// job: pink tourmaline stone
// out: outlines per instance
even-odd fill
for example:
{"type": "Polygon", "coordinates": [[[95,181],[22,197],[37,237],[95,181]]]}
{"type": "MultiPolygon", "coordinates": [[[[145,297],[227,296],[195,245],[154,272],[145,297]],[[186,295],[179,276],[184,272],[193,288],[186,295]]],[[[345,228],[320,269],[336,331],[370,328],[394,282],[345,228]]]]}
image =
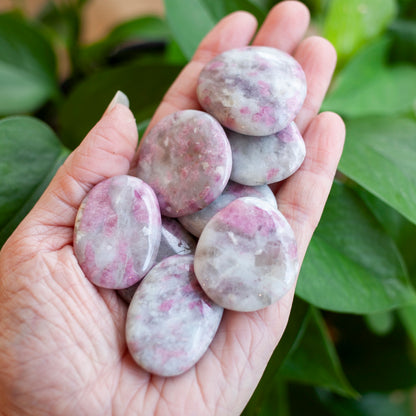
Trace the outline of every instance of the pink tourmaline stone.
{"type": "Polygon", "coordinates": [[[196,364],[205,352],[214,338],[222,317],[223,309],[211,301],[200,288],[193,271],[193,263],[194,257],[190,255],[175,255],[164,260],[156,265],[143,280],[136,291],[128,309],[126,325],[126,338],[128,348],[133,358],[142,368],[151,373],[166,377],[178,375],[186,371],[196,364]]]}
{"type": "Polygon", "coordinates": [[[268,203],[257,198],[243,197],[234,201],[214,216],[205,227],[197,244],[194,265],[197,278],[202,288],[213,301],[225,308],[237,311],[253,311],[261,309],[273,303],[283,296],[294,284],[298,270],[297,247],[292,229],[282,214],[268,203]]]}
{"type": "MultiPolygon", "coordinates": [[[[177,254],[180,255],[193,254],[195,250],[196,244],[195,238],[175,219],[166,217],[162,217],[162,224],[160,245],[157,256],[155,260],[155,265],[166,258],[177,254]]],[[[140,282],[139,282],[132,286],[118,291],[119,294],[125,302],[130,303],[133,296],[140,282]]]]}
{"type": "Polygon", "coordinates": [[[289,126],[277,133],[267,136],[252,136],[244,135],[228,130],[227,134],[231,146],[233,162],[232,166],[231,179],[241,184],[252,186],[268,184],[274,183],[285,179],[292,175],[301,165],[306,155],[306,150],[304,141],[295,123],[291,122],[289,126]]]}
{"type": "Polygon", "coordinates": [[[218,198],[205,208],[192,214],[178,218],[182,225],[191,233],[197,237],[200,236],[205,226],[214,215],[233,201],[238,198],[248,196],[260,198],[271,204],[273,207],[277,209],[277,204],[275,196],[269,187],[265,185],[261,186],[246,186],[235,182],[229,181],[223,192],[218,198]]]}
{"type": "Polygon", "coordinates": [[[183,110],[170,115],[161,120],[142,140],[139,148],[138,159],[137,175],[152,187],[157,196],[162,214],[169,217],[177,217],[195,212],[205,207],[219,196],[228,182],[231,170],[232,159],[230,146],[223,128],[212,116],[203,112],[194,110],[183,110]]]}
{"type": "Polygon", "coordinates": [[[155,195],[151,188],[140,179],[126,175],[121,175],[104,180],[95,186],[84,199],[80,207],[76,218],[74,230],[74,252],[83,271],[87,278],[97,286],[114,289],[121,289],[131,286],[143,278],[153,264],[158,251],[161,234],[161,218],[157,200],[155,195]]]}
{"type": "Polygon", "coordinates": [[[213,115],[223,126],[242,134],[264,136],[278,132],[288,126],[302,107],[306,94],[306,78],[300,65],[296,60],[286,53],[271,47],[250,46],[243,48],[229,50],[217,56],[204,67],[198,80],[197,95],[200,103],[204,110],[213,115]]]}

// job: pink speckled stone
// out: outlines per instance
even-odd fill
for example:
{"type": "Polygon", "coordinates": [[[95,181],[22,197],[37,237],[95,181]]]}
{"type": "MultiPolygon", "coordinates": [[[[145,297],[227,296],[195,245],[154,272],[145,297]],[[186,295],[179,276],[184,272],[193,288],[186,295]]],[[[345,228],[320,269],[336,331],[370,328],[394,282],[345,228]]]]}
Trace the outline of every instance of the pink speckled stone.
{"type": "Polygon", "coordinates": [[[306,154],[305,144],[301,135],[295,123],[291,122],[289,126],[277,133],[267,136],[260,137],[244,135],[228,130],[227,133],[231,147],[233,160],[231,176],[232,180],[239,183],[252,186],[269,184],[283,180],[290,176],[301,166],[306,154]]]}
{"type": "Polygon", "coordinates": [[[193,263],[194,257],[190,255],[181,256],[175,255],[164,260],[154,267],[143,280],[136,292],[128,309],[126,325],[126,338],[128,348],[134,360],[144,369],[151,373],[166,377],[178,375],[186,371],[196,364],[206,351],[214,337],[221,320],[223,309],[211,301],[200,288],[193,271],[193,263]]]}
{"type": "Polygon", "coordinates": [[[194,265],[197,278],[202,288],[213,301],[225,308],[237,311],[253,311],[261,309],[275,302],[285,294],[294,284],[298,270],[297,247],[292,229],[282,214],[266,202],[256,198],[244,197],[234,201],[214,216],[203,230],[196,249],[194,265]]]}
{"type": "Polygon", "coordinates": [[[268,186],[247,186],[236,183],[230,180],[223,192],[218,198],[205,208],[195,213],[180,217],[178,219],[185,228],[192,234],[197,237],[199,237],[207,223],[214,215],[233,201],[238,198],[247,196],[256,197],[264,200],[277,209],[277,204],[275,196],[268,186]]]}
{"type": "Polygon", "coordinates": [[[84,199],[77,214],[74,230],[74,251],[80,265],[86,277],[97,286],[114,289],[119,289],[131,286],[143,278],[153,264],[158,251],[161,233],[161,218],[157,200],[155,195],[151,188],[140,179],[125,175],[121,175],[102,181],[93,188],[84,199]]]}
{"type": "MultiPolygon", "coordinates": [[[[180,255],[193,254],[196,247],[196,242],[194,237],[175,219],[166,217],[162,217],[162,225],[160,247],[155,261],[155,265],[166,258],[176,254],[180,255]]],[[[128,288],[117,291],[119,294],[126,303],[130,303],[133,296],[140,282],[128,288]]]]}
{"type": "Polygon", "coordinates": [[[138,155],[137,175],[153,188],[158,198],[162,214],[169,217],[177,217],[189,214],[205,207],[219,196],[228,182],[231,170],[232,159],[230,146],[222,126],[211,116],[201,111],[191,110],[183,110],[170,115],[161,120],[148,134],[141,142],[138,155]]]}
{"type": "Polygon", "coordinates": [[[242,134],[264,136],[272,134],[285,128],[296,116],[303,104],[306,94],[306,78],[300,65],[294,58],[282,51],[270,47],[250,46],[227,51],[217,56],[204,67],[200,75],[197,88],[198,99],[203,109],[218,119],[223,126],[242,134]]]}

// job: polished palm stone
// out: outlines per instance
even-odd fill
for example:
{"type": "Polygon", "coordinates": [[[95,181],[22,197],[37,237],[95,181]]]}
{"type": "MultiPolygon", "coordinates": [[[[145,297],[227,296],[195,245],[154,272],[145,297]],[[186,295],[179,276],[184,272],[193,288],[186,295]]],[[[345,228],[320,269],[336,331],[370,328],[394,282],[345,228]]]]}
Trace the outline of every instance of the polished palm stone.
{"type": "Polygon", "coordinates": [[[277,209],[277,204],[275,196],[269,187],[265,185],[261,186],[247,186],[236,183],[230,180],[223,192],[218,198],[205,208],[192,214],[178,218],[181,224],[192,234],[197,237],[199,237],[209,220],[218,212],[234,200],[241,197],[248,196],[256,197],[264,200],[277,209]]]}
{"type": "Polygon", "coordinates": [[[221,194],[229,179],[232,161],[231,151],[229,143],[223,128],[212,116],[201,111],[193,110],[184,110],[169,115],[156,124],[141,142],[138,153],[137,175],[153,188],[158,198],[162,214],[169,217],[177,217],[195,212],[211,203],[221,194]]]}
{"type": "Polygon", "coordinates": [[[136,291],[128,309],[126,325],[126,338],[128,348],[133,358],[142,368],[151,373],[166,377],[178,375],[186,371],[196,364],[206,351],[215,335],[221,320],[223,309],[211,301],[201,289],[194,275],[193,266],[194,257],[190,255],[175,255],[164,260],[156,265],[143,280],[136,291]]]}
{"type": "Polygon", "coordinates": [[[77,214],[74,230],[74,251],[78,261],[86,277],[97,286],[114,289],[120,289],[128,287],[140,281],[154,263],[159,247],[161,232],[161,217],[156,196],[150,187],[141,180],[132,176],[123,175],[104,180],[95,186],[87,195],[81,204],[77,214]]]}
{"type": "Polygon", "coordinates": [[[287,53],[270,47],[249,46],[242,48],[229,50],[217,56],[206,65],[200,74],[197,87],[197,93],[198,99],[203,109],[218,119],[223,126],[242,134],[262,136],[273,134],[285,128],[296,116],[303,104],[306,94],[306,79],[303,71],[299,63],[287,53]]]}
{"type": "MultiPolygon", "coordinates": [[[[182,255],[194,253],[196,245],[196,239],[175,219],[166,217],[162,217],[161,241],[157,256],[155,260],[155,265],[166,258],[176,254],[182,255]]],[[[137,282],[135,285],[118,291],[119,295],[129,304],[140,282],[137,282]]]]}
{"type": "Polygon", "coordinates": [[[201,235],[196,248],[194,265],[197,278],[202,288],[213,301],[225,308],[237,311],[253,311],[261,309],[277,301],[293,286],[298,272],[297,246],[292,229],[282,214],[268,203],[257,198],[244,197],[235,200],[213,217],[206,226],[201,235]]]}
{"type": "Polygon", "coordinates": [[[260,137],[244,135],[228,130],[227,134],[231,146],[233,159],[232,170],[230,178],[234,181],[243,184],[252,186],[268,184],[284,180],[290,176],[301,166],[306,154],[306,150],[304,141],[295,123],[291,122],[289,126],[277,133],[267,136],[260,137]]]}

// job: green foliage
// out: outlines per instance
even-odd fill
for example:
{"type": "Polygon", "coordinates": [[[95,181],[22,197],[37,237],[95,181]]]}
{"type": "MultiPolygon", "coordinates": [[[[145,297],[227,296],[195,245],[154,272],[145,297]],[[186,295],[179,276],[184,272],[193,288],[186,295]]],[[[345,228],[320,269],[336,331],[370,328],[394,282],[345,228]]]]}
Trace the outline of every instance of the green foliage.
{"type": "Polygon", "coordinates": [[[333,311],[366,314],[390,309],[416,300],[414,291],[409,281],[399,252],[393,240],[383,229],[359,197],[345,185],[335,182],[325,208],[323,216],[305,257],[297,287],[297,295],[320,308],[333,311]]]}
{"type": "Polygon", "coordinates": [[[10,233],[18,224],[32,207],[42,193],[69,152],[65,149],[55,134],[46,124],[32,117],[17,116],[0,120],[0,175],[1,179],[0,184],[0,246],[4,243],[10,233]]]}
{"type": "Polygon", "coordinates": [[[55,72],[55,56],[51,46],[36,27],[17,15],[11,14],[0,15],[0,97],[0,115],[9,115],[34,111],[51,98],[57,94],[57,80],[55,72]]]}
{"type": "MultiPolygon", "coordinates": [[[[339,60],[335,78],[321,110],[338,112],[346,121],[347,137],[337,180],[333,186],[323,216],[310,245],[300,275],[293,308],[286,331],[243,415],[282,416],[312,415],[327,416],[412,416],[410,395],[416,383],[416,255],[416,38],[416,8],[413,0],[304,0],[311,11],[315,31],[331,40],[337,49],[339,60]]],[[[90,46],[79,43],[85,0],[74,0],[61,3],[49,1],[37,18],[30,19],[21,12],[0,14],[0,152],[0,247],[37,200],[60,165],[98,119],[118,88],[129,96],[140,135],[144,132],[154,111],[170,84],[193,54],[201,39],[225,15],[238,9],[251,11],[261,23],[276,0],[165,0],[166,17],[136,16],[112,29],[105,37],[90,46]],[[62,80],[57,78],[57,51],[67,56],[71,68],[62,80]]]]}
{"type": "Polygon", "coordinates": [[[395,0],[330,0],[328,13],[325,20],[324,29],[324,35],[332,42],[336,49],[341,62],[343,62],[352,56],[355,52],[369,41],[381,34],[396,15],[397,6],[395,0]]]}

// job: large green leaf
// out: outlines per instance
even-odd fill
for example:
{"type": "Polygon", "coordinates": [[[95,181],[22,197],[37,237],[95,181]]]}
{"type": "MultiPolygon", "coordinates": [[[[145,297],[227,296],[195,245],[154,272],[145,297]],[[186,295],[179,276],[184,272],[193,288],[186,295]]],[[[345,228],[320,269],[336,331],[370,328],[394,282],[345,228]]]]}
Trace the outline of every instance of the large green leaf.
{"type": "Polygon", "coordinates": [[[22,116],[6,118],[0,121],[0,246],[4,243],[8,236],[32,207],[66,157],[68,152],[62,145],[52,130],[44,123],[31,117],[22,116]]]}
{"type": "Polygon", "coordinates": [[[335,311],[357,313],[370,313],[388,310],[415,300],[415,294],[408,279],[399,251],[394,243],[362,201],[355,193],[344,185],[335,182],[332,189],[321,220],[305,257],[297,287],[297,293],[300,297],[321,308],[335,311]]]}
{"type": "Polygon", "coordinates": [[[357,117],[369,115],[391,115],[411,112],[415,108],[416,98],[416,67],[409,65],[401,65],[387,66],[386,61],[391,42],[387,39],[382,40],[365,48],[352,59],[339,74],[334,82],[334,86],[331,93],[326,97],[322,110],[331,110],[348,117],[357,117]]]}
{"type": "Polygon", "coordinates": [[[376,117],[367,117],[367,118],[347,120],[347,137],[342,158],[339,167],[340,171],[398,211],[410,221],[416,224],[416,121],[408,118],[376,117]]]}
{"type": "Polygon", "coordinates": [[[405,218],[397,211],[369,192],[359,187],[357,190],[360,196],[383,227],[393,239],[401,254],[404,261],[411,281],[414,287],[416,287],[416,258],[415,254],[416,240],[416,224],[412,223],[405,218]]]}
{"type": "Polygon", "coordinates": [[[395,17],[397,8],[395,0],[332,0],[330,3],[324,26],[324,36],[332,42],[336,49],[341,63],[347,59],[366,43],[379,35],[395,17]]]}
{"type": "Polygon", "coordinates": [[[320,313],[316,308],[311,306],[299,332],[299,336],[281,367],[279,372],[279,376],[289,380],[317,386],[328,389],[342,395],[349,397],[356,397],[357,394],[350,385],[344,374],[334,346],[331,340],[327,329],[320,313]]]}
{"type": "Polygon", "coordinates": [[[180,65],[171,65],[160,63],[153,63],[133,62],[126,65],[100,71],[79,84],[74,90],[63,105],[59,118],[60,135],[65,144],[71,148],[76,147],[85,135],[98,120],[113,96],[118,89],[126,93],[130,100],[130,106],[136,118],[137,122],[141,122],[151,117],[166,91],[181,69],[180,65]]]}
{"type": "Polygon", "coordinates": [[[300,333],[308,314],[309,308],[308,304],[295,296],[295,298],[288,323],[282,338],[273,354],[261,379],[255,391],[243,412],[243,416],[265,416],[270,414],[269,409],[276,409],[276,397],[282,385],[277,376],[282,365],[296,341],[300,337],[300,333]]]}
{"type": "Polygon", "coordinates": [[[164,0],[166,13],[166,17],[175,39],[185,56],[189,59],[191,59],[199,44],[203,38],[215,25],[221,18],[237,10],[244,10],[254,15],[260,24],[265,20],[267,7],[262,1],[254,0],[224,0],[220,1],[202,0],[194,0],[190,1],[184,0],[164,0]]]}
{"type": "Polygon", "coordinates": [[[168,22],[171,28],[173,36],[181,48],[185,56],[190,60],[203,37],[214,27],[216,20],[207,8],[205,4],[204,0],[164,0],[166,16],[168,22]]]}
{"type": "Polygon", "coordinates": [[[50,45],[44,38],[39,30],[29,24],[21,18],[11,14],[0,15],[0,98],[0,115],[9,115],[34,111],[57,93],[56,63],[54,54],[50,45]]]}

